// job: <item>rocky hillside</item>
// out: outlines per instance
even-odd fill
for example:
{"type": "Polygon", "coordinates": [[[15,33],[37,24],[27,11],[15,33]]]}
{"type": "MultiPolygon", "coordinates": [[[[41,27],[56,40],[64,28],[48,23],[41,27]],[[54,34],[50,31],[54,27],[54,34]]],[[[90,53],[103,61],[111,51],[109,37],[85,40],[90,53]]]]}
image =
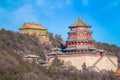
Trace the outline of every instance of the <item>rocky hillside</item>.
{"type": "MultiPolygon", "coordinates": [[[[92,72],[88,72],[85,65],[83,67],[83,71],[78,71],[73,67],[72,66],[67,69],[61,69],[60,66],[61,64],[59,60],[57,59],[56,58],[52,65],[52,66],[47,68],[47,69],[38,64],[34,63],[30,63],[23,61],[22,57],[21,56],[25,54],[36,54],[40,56],[40,58],[45,59],[45,53],[46,53],[50,51],[52,47],[61,47],[61,43],[62,39],[60,36],[61,35],[53,35],[52,33],[48,33],[50,34],[50,40],[52,41],[52,45],[44,45],[40,43],[36,37],[32,36],[24,35],[14,32],[7,30],[2,29],[1,31],[0,29],[0,80],[119,80],[119,78],[117,77],[115,77],[113,72],[109,72],[105,74],[101,73],[92,72]]],[[[114,46],[112,49],[114,48],[113,52],[115,51],[119,51],[119,47],[114,46]]],[[[97,46],[101,48],[103,48],[102,44],[103,43],[96,43],[97,46]]],[[[110,45],[103,44],[104,45],[106,45],[106,48],[112,46],[110,45]]]]}

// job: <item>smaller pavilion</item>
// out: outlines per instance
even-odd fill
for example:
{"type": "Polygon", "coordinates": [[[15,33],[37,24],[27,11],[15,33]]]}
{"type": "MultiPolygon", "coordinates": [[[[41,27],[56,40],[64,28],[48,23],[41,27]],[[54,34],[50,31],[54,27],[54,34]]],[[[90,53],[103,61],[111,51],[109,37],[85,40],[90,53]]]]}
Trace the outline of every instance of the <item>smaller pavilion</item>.
{"type": "Polygon", "coordinates": [[[24,23],[22,27],[20,28],[19,29],[19,33],[23,34],[27,34],[31,36],[32,35],[33,35],[39,38],[39,39],[42,43],[47,42],[49,42],[49,36],[47,32],[47,29],[42,26],[43,25],[32,23],[24,23]]]}

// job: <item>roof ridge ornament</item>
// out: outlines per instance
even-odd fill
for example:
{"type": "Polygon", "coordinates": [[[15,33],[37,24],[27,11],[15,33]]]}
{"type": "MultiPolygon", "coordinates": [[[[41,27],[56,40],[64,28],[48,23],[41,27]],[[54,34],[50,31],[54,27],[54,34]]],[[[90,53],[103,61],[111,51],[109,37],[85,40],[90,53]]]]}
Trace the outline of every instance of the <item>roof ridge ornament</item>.
{"type": "Polygon", "coordinates": [[[81,20],[81,18],[82,17],[78,16],[78,20],[81,20]]]}

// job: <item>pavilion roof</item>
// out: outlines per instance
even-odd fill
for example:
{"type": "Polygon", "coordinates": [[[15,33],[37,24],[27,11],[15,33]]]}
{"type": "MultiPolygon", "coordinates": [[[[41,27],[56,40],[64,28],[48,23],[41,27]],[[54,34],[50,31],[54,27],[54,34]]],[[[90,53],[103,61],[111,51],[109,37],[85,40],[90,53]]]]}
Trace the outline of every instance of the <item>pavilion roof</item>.
{"type": "Polygon", "coordinates": [[[78,17],[78,21],[76,22],[72,25],[70,27],[82,26],[83,27],[84,26],[86,27],[91,26],[83,22],[80,18],[81,17],[78,17]]]}
{"type": "Polygon", "coordinates": [[[24,23],[22,27],[19,29],[25,29],[29,28],[34,29],[47,29],[42,26],[43,25],[32,23],[24,23]]]}
{"type": "Polygon", "coordinates": [[[67,47],[66,50],[74,50],[79,49],[84,50],[82,49],[86,50],[88,49],[95,50],[97,49],[93,46],[94,47],[90,46],[74,46],[72,47],[67,47]]]}
{"type": "Polygon", "coordinates": [[[88,30],[84,30],[86,31],[72,31],[68,32],[69,34],[76,33],[92,33],[92,31],[88,30]]]}
{"type": "Polygon", "coordinates": [[[89,47],[87,46],[74,46],[70,47],[67,47],[66,50],[70,50],[81,49],[89,49],[89,47]]]}
{"type": "Polygon", "coordinates": [[[28,54],[23,57],[30,58],[38,58],[39,56],[32,54],[28,54]]]}
{"type": "Polygon", "coordinates": [[[66,41],[76,41],[80,42],[91,41],[95,41],[93,39],[85,38],[71,38],[66,41]]]}

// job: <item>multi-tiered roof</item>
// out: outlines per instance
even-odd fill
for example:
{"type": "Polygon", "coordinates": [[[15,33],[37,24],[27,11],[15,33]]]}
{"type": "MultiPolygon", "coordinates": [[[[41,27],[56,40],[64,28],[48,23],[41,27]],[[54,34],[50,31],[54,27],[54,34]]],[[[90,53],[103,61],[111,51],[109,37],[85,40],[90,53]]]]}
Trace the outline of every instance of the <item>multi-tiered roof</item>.
{"type": "Polygon", "coordinates": [[[86,27],[84,26],[88,27],[88,25],[83,22],[80,18],[81,17],[78,17],[78,21],[69,27],[72,27],[81,26],[81,27],[83,26],[86,27]]]}
{"type": "Polygon", "coordinates": [[[88,25],[81,20],[80,17],[79,17],[77,22],[70,26],[69,29],[70,27],[70,32],[68,32],[68,38],[66,42],[67,46],[66,50],[64,51],[68,52],[77,53],[89,52],[93,52],[95,48],[94,45],[94,40],[92,38],[92,30],[91,32],[90,27],[92,26],[88,25]]]}

